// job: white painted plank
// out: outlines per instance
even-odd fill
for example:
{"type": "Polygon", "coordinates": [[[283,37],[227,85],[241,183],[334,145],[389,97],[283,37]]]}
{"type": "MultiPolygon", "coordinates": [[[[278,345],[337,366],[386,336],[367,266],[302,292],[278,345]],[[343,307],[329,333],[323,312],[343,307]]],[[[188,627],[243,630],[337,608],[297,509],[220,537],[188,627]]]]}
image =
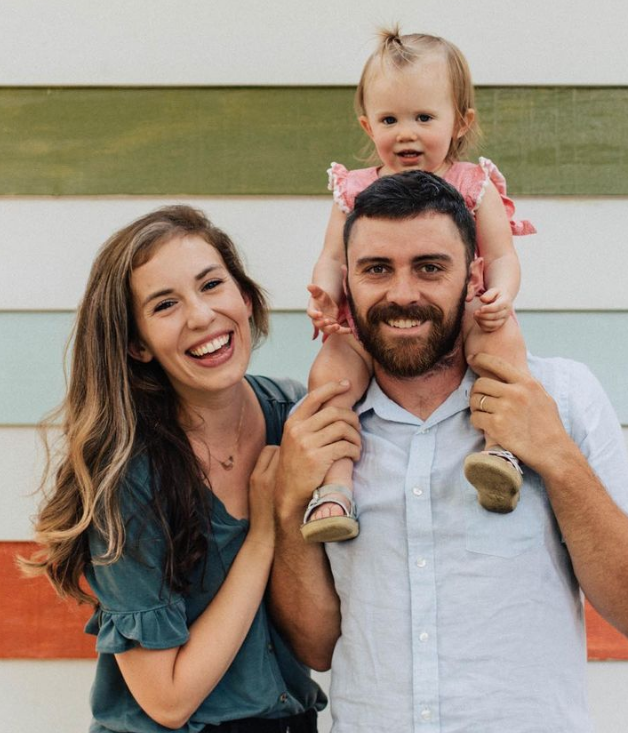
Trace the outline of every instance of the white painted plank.
{"type": "Polygon", "coordinates": [[[3,6],[0,51],[0,85],[177,85],[356,84],[364,61],[372,49],[377,26],[400,21],[405,32],[426,32],[442,35],[458,44],[468,57],[477,84],[583,84],[622,85],[628,83],[628,66],[625,62],[625,30],[628,25],[628,8],[622,0],[601,0],[593,5],[589,0],[530,0],[524,3],[483,0],[470,7],[467,1],[399,0],[385,8],[379,0],[319,0],[315,3],[295,3],[291,0],[261,3],[257,0],[187,0],[183,4],[168,0],[110,0],[106,4],[93,0],[20,0],[3,6]]]}
{"type": "MultiPolygon", "coordinates": [[[[3,234],[0,246],[0,310],[72,310],[78,304],[96,250],[112,232],[141,215],[175,199],[131,198],[0,198],[0,226],[3,234]]],[[[521,310],[628,310],[628,198],[555,198],[522,198],[517,201],[519,215],[534,221],[540,234],[516,239],[523,268],[523,284],[516,306],[521,310]]],[[[228,232],[243,251],[251,274],[270,292],[275,310],[303,310],[307,301],[306,286],[321,246],[331,200],[324,197],[226,197],[185,199],[206,211],[213,221],[228,232]]]]}
{"type": "MultiPolygon", "coordinates": [[[[33,535],[32,531],[31,518],[34,514],[40,497],[32,495],[33,490],[37,487],[43,466],[41,443],[35,429],[28,427],[20,428],[0,427],[0,493],[3,510],[0,514],[0,541],[16,541],[31,540],[33,535]]],[[[628,450],[628,428],[624,427],[623,432],[628,450]]],[[[2,717],[0,712],[0,722],[2,717]]]]}
{"type": "MultiPolygon", "coordinates": [[[[48,731],[52,733],[86,733],[91,717],[88,703],[89,691],[94,675],[95,664],[92,660],[33,661],[1,660],[0,665],[0,718],[2,729],[14,733],[32,733],[36,731],[48,731]]],[[[589,662],[587,668],[590,708],[597,733],[625,733],[628,716],[628,699],[625,694],[628,684],[628,662],[589,662]]],[[[331,726],[331,717],[328,708],[319,717],[319,733],[329,733],[331,726]]],[[[326,673],[313,675],[328,694],[330,675],[326,673]]]]}

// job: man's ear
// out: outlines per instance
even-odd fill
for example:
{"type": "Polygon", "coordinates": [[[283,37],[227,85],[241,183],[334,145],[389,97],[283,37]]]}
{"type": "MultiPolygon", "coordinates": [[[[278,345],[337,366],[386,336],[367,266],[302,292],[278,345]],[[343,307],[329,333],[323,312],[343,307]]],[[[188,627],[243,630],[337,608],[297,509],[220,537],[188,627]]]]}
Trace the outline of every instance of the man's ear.
{"type": "Polygon", "coordinates": [[[362,128],[371,139],[373,139],[373,135],[372,128],[366,115],[362,115],[358,117],[359,124],[362,128]]]}
{"type": "Polygon", "coordinates": [[[469,108],[465,114],[463,120],[456,131],[455,136],[456,139],[460,139],[462,137],[468,132],[476,118],[476,114],[475,109],[469,108]]]}
{"type": "Polygon", "coordinates": [[[153,355],[144,344],[140,341],[134,341],[129,344],[128,351],[132,358],[143,363],[148,363],[154,359],[153,355]]]}
{"type": "Polygon", "coordinates": [[[469,267],[469,276],[467,284],[466,302],[470,302],[480,291],[484,289],[484,279],[483,275],[484,267],[484,262],[482,257],[476,257],[471,263],[469,267]]]}

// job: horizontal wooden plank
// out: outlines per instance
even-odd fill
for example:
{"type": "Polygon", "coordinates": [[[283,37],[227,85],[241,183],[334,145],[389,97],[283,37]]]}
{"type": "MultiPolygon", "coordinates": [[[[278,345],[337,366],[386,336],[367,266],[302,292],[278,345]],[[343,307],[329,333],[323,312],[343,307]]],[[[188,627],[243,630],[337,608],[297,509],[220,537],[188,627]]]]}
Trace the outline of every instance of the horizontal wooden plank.
{"type": "MultiPolygon", "coordinates": [[[[43,468],[43,452],[39,436],[33,427],[0,427],[0,493],[3,510],[0,514],[0,541],[30,541],[33,537],[33,529],[32,520],[35,515],[40,498],[39,494],[34,492],[39,483],[43,468]]],[[[624,435],[628,449],[628,428],[624,428],[624,435]]]]}
{"type": "MultiPolygon", "coordinates": [[[[42,578],[28,579],[21,577],[15,565],[15,555],[29,556],[36,546],[32,543],[0,542],[0,580],[3,590],[0,600],[0,658],[48,659],[89,658],[95,656],[93,637],[84,634],[83,628],[91,613],[87,605],[77,608],[75,604],[57,599],[49,583],[42,578]]],[[[593,659],[628,659],[628,640],[611,628],[593,609],[587,607],[587,626],[589,657],[593,659]]]]}
{"type": "Polygon", "coordinates": [[[36,549],[33,543],[0,542],[0,584],[3,590],[0,596],[0,658],[40,658],[44,659],[89,658],[96,656],[94,638],[85,634],[83,628],[91,614],[91,609],[85,605],[77,607],[76,603],[58,599],[51,585],[43,578],[23,578],[16,566],[16,555],[28,556],[36,549]]]}
{"type": "MultiPolygon", "coordinates": [[[[32,425],[61,400],[64,389],[62,356],[73,318],[73,313],[6,313],[0,313],[0,343],[11,346],[0,351],[0,425],[32,425]]],[[[628,424],[628,344],[623,335],[628,332],[628,312],[539,313],[521,311],[518,316],[530,351],[541,356],[563,356],[577,359],[589,365],[607,391],[622,424],[628,424]]],[[[304,312],[272,313],[271,336],[253,356],[250,371],[277,376],[287,376],[306,381],[309,368],[319,346],[311,340],[311,327],[304,312]]]]}
{"type": "MultiPolygon", "coordinates": [[[[532,220],[540,233],[516,239],[522,265],[523,279],[517,307],[523,310],[628,310],[628,260],[625,243],[628,226],[628,198],[521,197],[516,200],[518,216],[532,220]]],[[[0,216],[4,243],[0,273],[0,310],[74,310],[81,296],[97,249],[115,229],[150,211],[173,201],[165,198],[6,198],[0,198],[0,216]]],[[[269,291],[274,310],[299,310],[305,307],[312,268],[322,246],[322,239],[331,206],[331,193],[326,197],[226,197],[177,199],[205,210],[212,220],[230,234],[242,252],[251,275],[269,291]]]]}
{"type": "Polygon", "coordinates": [[[297,13],[291,0],[261,3],[256,0],[221,0],[186,2],[185,12],[172,12],[171,0],[109,0],[106,6],[74,0],[53,1],[22,0],[6,4],[3,15],[3,42],[0,48],[0,84],[217,84],[355,84],[365,58],[373,48],[375,31],[380,24],[400,21],[405,32],[427,32],[442,35],[457,43],[468,57],[477,83],[489,84],[594,84],[627,83],[628,77],[623,51],[628,17],[625,4],[615,0],[592,6],[588,0],[529,0],[523,5],[487,0],[474,4],[471,23],[465,0],[420,0],[398,0],[385,10],[380,0],[325,0],[299,4],[297,13]],[[173,38],[186,39],[171,52],[173,38]]]}
{"type": "MultiPolygon", "coordinates": [[[[0,195],[192,194],[319,194],[325,191],[325,177],[320,170],[329,160],[342,160],[354,168],[364,139],[352,112],[353,89],[342,87],[301,87],[225,88],[0,88],[0,113],[4,122],[0,130],[0,195]]],[[[628,87],[591,88],[577,87],[479,88],[478,107],[486,135],[485,153],[499,163],[514,193],[542,195],[564,194],[605,195],[628,194],[628,169],[625,146],[628,123],[628,87]]]]}

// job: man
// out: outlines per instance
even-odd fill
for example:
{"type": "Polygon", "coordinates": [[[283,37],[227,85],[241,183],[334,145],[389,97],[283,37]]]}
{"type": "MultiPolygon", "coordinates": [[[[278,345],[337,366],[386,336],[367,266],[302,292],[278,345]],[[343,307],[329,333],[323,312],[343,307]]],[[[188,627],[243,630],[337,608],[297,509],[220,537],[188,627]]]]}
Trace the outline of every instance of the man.
{"type": "Polygon", "coordinates": [[[335,733],[434,731],[444,733],[590,733],[586,703],[585,640],[580,587],[602,613],[626,633],[628,623],[628,518],[615,502],[628,508],[628,469],[621,432],[605,394],[585,367],[565,360],[530,359],[530,369],[558,403],[565,433],[552,400],[538,382],[492,357],[477,357],[474,367],[503,379],[476,378],[465,364],[459,337],[462,306],[482,285],[482,262],[474,258],[473,222],[457,192],[432,175],[415,171],[381,179],[360,195],[346,225],[347,293],[360,339],[374,358],[374,380],[356,410],[361,422],[362,452],[353,472],[361,530],[356,540],[326,546],[304,544],[298,530],[302,509],[322,469],[313,470],[312,452],[352,440],[349,426],[332,433],[315,409],[326,395],[310,395],[286,424],[277,488],[277,547],[271,585],[272,607],[295,651],[314,668],[328,668],[333,650],[331,698],[335,733]],[[508,516],[487,512],[478,504],[476,492],[463,476],[463,457],[480,448],[482,436],[473,426],[486,430],[526,463],[519,506],[508,516]]]}

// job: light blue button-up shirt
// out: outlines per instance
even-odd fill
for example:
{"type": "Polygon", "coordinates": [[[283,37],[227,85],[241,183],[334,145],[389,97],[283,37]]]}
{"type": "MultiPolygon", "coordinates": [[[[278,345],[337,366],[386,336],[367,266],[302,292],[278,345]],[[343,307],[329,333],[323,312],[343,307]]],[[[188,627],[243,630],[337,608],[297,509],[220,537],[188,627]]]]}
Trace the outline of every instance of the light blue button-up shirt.
{"type": "MultiPolygon", "coordinates": [[[[460,387],[424,422],[387,398],[374,381],[358,409],[362,425],[363,451],[353,475],[361,529],[356,540],[326,546],[341,603],[342,632],[333,657],[331,690],[333,733],[429,733],[591,733],[586,699],[586,645],[581,594],[541,479],[524,466],[524,484],[516,511],[507,515],[492,514],[479,506],[476,492],[463,476],[463,457],[482,448],[482,436],[469,425],[469,395],[475,375],[468,371],[460,387]]],[[[564,425],[618,504],[628,511],[628,465],[621,431],[612,409],[599,384],[584,366],[563,359],[530,359],[531,369],[558,403],[564,425]]]]}

